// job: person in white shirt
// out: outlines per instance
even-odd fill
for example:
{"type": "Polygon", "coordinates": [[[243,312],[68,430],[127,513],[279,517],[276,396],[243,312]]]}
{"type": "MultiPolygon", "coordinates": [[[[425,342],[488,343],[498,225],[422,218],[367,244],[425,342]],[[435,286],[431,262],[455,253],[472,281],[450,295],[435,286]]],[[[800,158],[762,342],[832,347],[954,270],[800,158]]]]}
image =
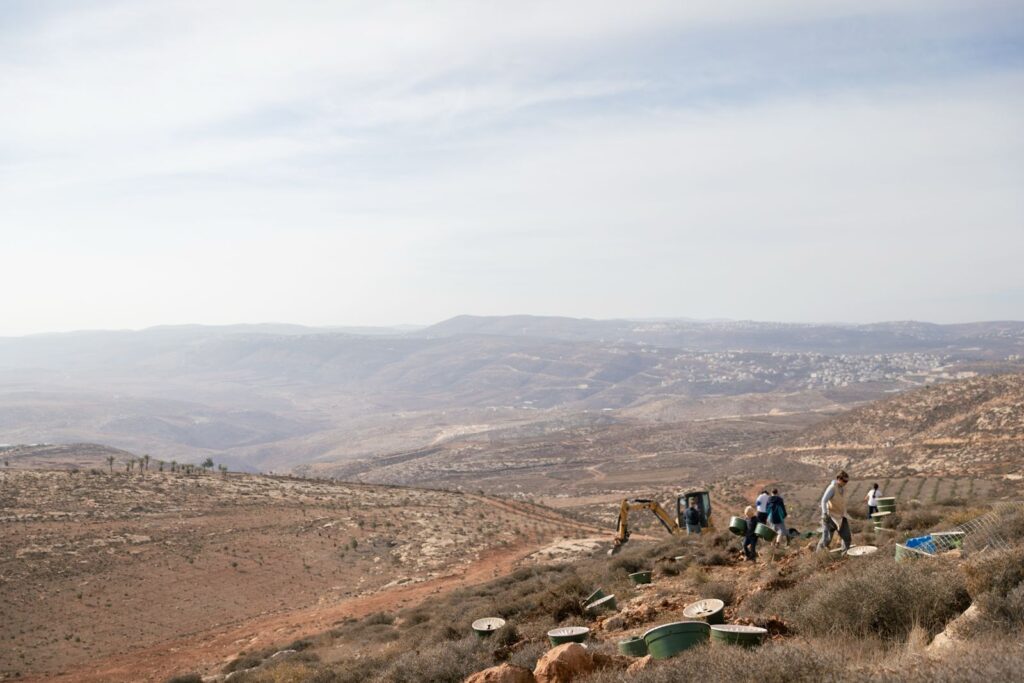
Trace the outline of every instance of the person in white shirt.
{"type": "Polygon", "coordinates": [[[767,504],[770,497],[767,490],[763,490],[760,495],[756,498],[755,503],[756,513],[758,521],[762,524],[767,524],[768,519],[767,508],[767,504]]]}
{"type": "Polygon", "coordinates": [[[870,519],[872,515],[878,511],[878,499],[881,495],[878,483],[874,483],[872,488],[869,489],[865,497],[868,509],[868,518],[870,519]]]}
{"type": "Polygon", "coordinates": [[[826,489],[821,500],[821,516],[822,526],[821,537],[816,550],[827,550],[832,540],[832,534],[837,531],[841,539],[843,552],[848,550],[852,542],[852,536],[846,506],[846,486],[849,481],[849,475],[844,471],[840,471],[835,478],[826,489]]]}

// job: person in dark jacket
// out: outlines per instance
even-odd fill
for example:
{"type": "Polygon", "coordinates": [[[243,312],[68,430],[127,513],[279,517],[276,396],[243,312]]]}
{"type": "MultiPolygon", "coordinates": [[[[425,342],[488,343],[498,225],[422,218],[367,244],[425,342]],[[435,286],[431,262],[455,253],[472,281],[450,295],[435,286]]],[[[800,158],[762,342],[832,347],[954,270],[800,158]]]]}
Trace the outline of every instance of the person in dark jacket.
{"type": "Polygon", "coordinates": [[[747,523],[747,530],[744,538],[743,551],[747,560],[753,561],[757,561],[757,553],[756,548],[758,538],[755,533],[755,529],[759,522],[755,509],[748,505],[744,513],[747,523]]]}
{"type": "Polygon", "coordinates": [[[701,534],[701,516],[698,508],[696,499],[691,499],[690,504],[685,512],[684,519],[687,534],[701,534]]]}
{"type": "Polygon", "coordinates": [[[778,545],[781,539],[785,538],[787,546],[790,542],[789,533],[786,526],[785,521],[787,514],[783,498],[779,495],[778,488],[772,490],[772,494],[767,501],[768,524],[776,533],[775,544],[778,545]]]}

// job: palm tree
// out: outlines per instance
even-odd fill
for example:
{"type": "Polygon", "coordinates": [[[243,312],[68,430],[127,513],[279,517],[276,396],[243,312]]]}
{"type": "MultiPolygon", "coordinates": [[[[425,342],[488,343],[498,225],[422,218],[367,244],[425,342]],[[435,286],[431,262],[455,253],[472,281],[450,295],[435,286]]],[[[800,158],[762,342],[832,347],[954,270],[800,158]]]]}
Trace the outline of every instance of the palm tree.
{"type": "Polygon", "coordinates": [[[108,455],[106,459],[111,475],[113,471],[112,467],[115,459],[113,455],[108,455]]]}
{"type": "Polygon", "coordinates": [[[172,473],[177,471],[177,464],[176,460],[172,460],[171,463],[171,471],[172,473]]]}
{"type": "Polygon", "coordinates": [[[148,465],[150,461],[150,456],[147,454],[145,454],[142,459],[146,470],[148,471],[148,465]]]}

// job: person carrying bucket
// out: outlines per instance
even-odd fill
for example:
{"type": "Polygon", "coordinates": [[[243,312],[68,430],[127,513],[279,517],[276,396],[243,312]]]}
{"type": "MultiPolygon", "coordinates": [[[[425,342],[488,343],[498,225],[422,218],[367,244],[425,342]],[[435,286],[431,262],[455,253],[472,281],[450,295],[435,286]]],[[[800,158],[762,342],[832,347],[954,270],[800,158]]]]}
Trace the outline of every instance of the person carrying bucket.
{"type": "Polygon", "coordinates": [[[865,497],[868,509],[868,519],[871,519],[871,516],[878,511],[878,499],[881,495],[878,483],[874,483],[872,488],[869,489],[865,497]]]}
{"type": "Polygon", "coordinates": [[[747,525],[743,545],[743,551],[746,559],[752,561],[757,561],[757,553],[756,549],[758,538],[755,532],[757,526],[759,522],[755,509],[751,506],[746,506],[744,513],[747,525]]]}
{"type": "Polygon", "coordinates": [[[770,497],[767,490],[762,490],[755,500],[756,511],[758,522],[766,525],[768,521],[767,508],[767,502],[770,497]]]}
{"type": "Polygon", "coordinates": [[[821,500],[821,517],[822,527],[821,538],[817,546],[817,550],[827,550],[832,540],[832,534],[837,531],[841,539],[843,551],[849,550],[852,540],[851,531],[846,506],[846,486],[849,481],[849,475],[842,469],[826,489],[821,500]]]}
{"type": "Polygon", "coordinates": [[[766,505],[768,520],[768,525],[776,532],[775,545],[778,545],[781,539],[784,538],[788,547],[790,541],[789,533],[786,526],[785,521],[787,514],[783,498],[779,495],[778,488],[772,490],[772,494],[768,500],[766,505]]]}

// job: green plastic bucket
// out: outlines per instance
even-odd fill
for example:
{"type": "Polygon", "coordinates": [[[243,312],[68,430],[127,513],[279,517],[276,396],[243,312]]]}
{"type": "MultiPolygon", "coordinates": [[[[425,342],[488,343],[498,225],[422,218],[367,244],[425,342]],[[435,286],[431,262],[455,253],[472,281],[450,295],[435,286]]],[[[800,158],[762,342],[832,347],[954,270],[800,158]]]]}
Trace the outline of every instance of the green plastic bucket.
{"type": "Polygon", "coordinates": [[[747,521],[741,517],[732,516],[730,520],[728,529],[734,534],[740,536],[745,535],[747,528],[747,521]]]}
{"type": "Polygon", "coordinates": [[[594,614],[600,613],[605,610],[617,610],[617,602],[614,594],[611,594],[598,599],[590,603],[585,606],[585,611],[594,614]]]}
{"type": "Polygon", "coordinates": [[[578,626],[570,626],[556,628],[548,631],[547,635],[552,646],[556,646],[571,642],[582,643],[586,641],[589,635],[590,629],[586,627],[578,626]]]}
{"type": "Polygon", "coordinates": [[[908,560],[913,560],[925,557],[934,557],[928,553],[922,551],[915,548],[910,548],[902,544],[895,544],[895,558],[896,562],[900,562],[908,560]]]}
{"type": "Polygon", "coordinates": [[[691,603],[684,608],[683,615],[687,620],[701,620],[711,624],[720,624],[724,623],[724,601],[717,599],[703,599],[698,601],[691,603]]]}
{"type": "Polygon", "coordinates": [[[589,595],[583,600],[583,605],[589,605],[597,600],[606,596],[602,588],[598,587],[589,595]]]}
{"type": "Polygon", "coordinates": [[[643,638],[653,659],[668,659],[687,649],[708,641],[711,627],[704,621],[681,621],[659,626],[651,629],[644,633],[643,638]]]}
{"type": "Polygon", "coordinates": [[[713,643],[720,644],[739,645],[749,647],[754,647],[762,644],[767,635],[767,630],[759,627],[733,624],[719,624],[710,627],[710,638],[713,643]]]}
{"type": "Polygon", "coordinates": [[[648,654],[648,650],[647,645],[643,638],[638,636],[619,641],[617,645],[620,654],[633,657],[642,657],[648,654]]]}
{"type": "Polygon", "coordinates": [[[650,584],[652,580],[652,573],[650,569],[629,574],[629,577],[635,585],[646,584],[650,584]]]}
{"type": "Polygon", "coordinates": [[[768,541],[774,540],[777,535],[776,531],[770,527],[759,522],[755,528],[755,535],[763,540],[768,541]]]}
{"type": "Polygon", "coordinates": [[[505,620],[500,618],[493,618],[483,618],[475,620],[471,625],[474,632],[478,637],[483,638],[489,637],[496,631],[505,625],[505,620]]]}
{"type": "Polygon", "coordinates": [[[890,505],[895,506],[896,502],[896,497],[880,497],[876,499],[876,501],[879,507],[886,505],[890,505]]]}

